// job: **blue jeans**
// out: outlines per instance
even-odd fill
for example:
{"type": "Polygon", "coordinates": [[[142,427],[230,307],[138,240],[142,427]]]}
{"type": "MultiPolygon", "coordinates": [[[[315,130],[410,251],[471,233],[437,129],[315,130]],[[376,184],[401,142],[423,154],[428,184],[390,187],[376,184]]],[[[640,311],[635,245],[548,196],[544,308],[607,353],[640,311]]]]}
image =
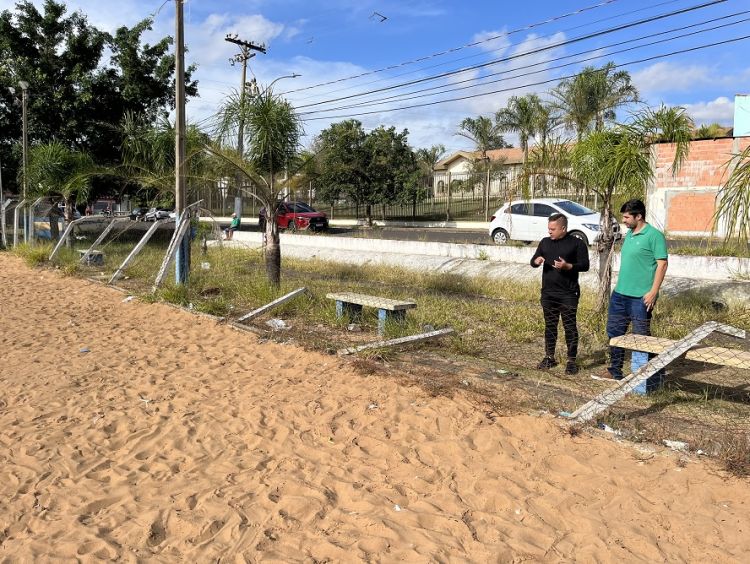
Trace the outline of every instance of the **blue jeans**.
{"type": "MultiPolygon", "coordinates": [[[[607,334],[609,338],[625,335],[630,324],[632,324],[632,333],[640,335],[650,335],[650,326],[652,314],[647,308],[641,297],[630,297],[613,291],[609,304],[607,326],[607,334]]],[[[624,349],[617,347],[610,347],[610,362],[609,371],[615,378],[619,379],[623,378],[624,349]]],[[[649,379],[649,391],[659,386],[663,376],[663,371],[649,379]]]]}

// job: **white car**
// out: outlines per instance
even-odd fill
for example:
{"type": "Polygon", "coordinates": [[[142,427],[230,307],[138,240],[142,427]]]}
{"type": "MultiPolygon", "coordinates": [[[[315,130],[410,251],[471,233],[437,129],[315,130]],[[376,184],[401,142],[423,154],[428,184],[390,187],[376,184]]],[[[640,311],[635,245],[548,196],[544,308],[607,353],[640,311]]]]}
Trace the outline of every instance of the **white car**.
{"type": "MultiPolygon", "coordinates": [[[[489,233],[495,243],[501,245],[506,244],[509,240],[532,241],[538,241],[549,235],[547,229],[549,216],[556,213],[564,214],[568,219],[568,234],[581,240],[587,245],[594,243],[600,238],[600,214],[578,203],[569,200],[557,198],[534,198],[525,200],[518,200],[507,203],[495,212],[491,219],[489,233]]],[[[613,227],[616,240],[621,237],[619,224],[613,218],[613,227]]]]}

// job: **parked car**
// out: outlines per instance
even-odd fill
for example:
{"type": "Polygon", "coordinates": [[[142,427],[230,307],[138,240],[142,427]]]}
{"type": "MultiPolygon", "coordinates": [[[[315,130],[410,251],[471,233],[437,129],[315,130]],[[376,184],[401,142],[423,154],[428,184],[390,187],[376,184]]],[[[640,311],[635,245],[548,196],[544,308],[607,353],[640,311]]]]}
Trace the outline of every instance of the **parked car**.
{"type": "Polygon", "coordinates": [[[153,207],[145,214],[144,219],[146,221],[155,221],[163,219],[168,219],[171,211],[170,209],[153,207]]]}
{"type": "Polygon", "coordinates": [[[129,218],[136,221],[143,220],[146,214],[150,209],[146,207],[136,207],[131,210],[129,214],[129,218]]]}
{"type": "MultiPolygon", "coordinates": [[[[281,202],[277,208],[276,219],[278,227],[291,232],[299,230],[323,231],[328,229],[328,220],[325,213],[316,211],[313,207],[301,202],[281,202]]],[[[261,208],[259,216],[259,224],[261,231],[265,229],[266,221],[266,212],[265,208],[261,208]]]]}
{"type": "MultiPolygon", "coordinates": [[[[538,241],[548,235],[547,228],[549,215],[560,213],[568,218],[568,234],[581,240],[587,245],[596,242],[600,236],[600,214],[580,204],[570,200],[555,198],[534,198],[526,200],[518,200],[507,203],[495,212],[491,219],[489,233],[495,243],[501,245],[506,244],[509,240],[532,241],[538,241]]],[[[613,218],[613,226],[616,240],[621,238],[620,226],[613,218]]]]}

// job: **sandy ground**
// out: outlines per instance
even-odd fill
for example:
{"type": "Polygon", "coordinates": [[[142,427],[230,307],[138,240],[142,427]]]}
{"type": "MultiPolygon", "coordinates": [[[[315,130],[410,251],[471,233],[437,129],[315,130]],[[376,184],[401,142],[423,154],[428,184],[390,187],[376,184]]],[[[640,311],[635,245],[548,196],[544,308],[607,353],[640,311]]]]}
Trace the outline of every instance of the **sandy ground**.
{"type": "Polygon", "coordinates": [[[339,358],[308,353],[293,347],[257,342],[255,337],[159,304],[123,302],[123,294],[100,285],[26,267],[17,259],[0,253],[0,559],[4,562],[115,560],[252,562],[397,561],[419,562],[636,561],[746,562],[750,549],[750,488],[746,482],[724,476],[709,463],[692,460],[684,464],[672,452],[650,452],[597,436],[569,436],[561,422],[548,417],[521,416],[488,420],[468,399],[436,397],[379,376],[359,376],[339,358]]]}

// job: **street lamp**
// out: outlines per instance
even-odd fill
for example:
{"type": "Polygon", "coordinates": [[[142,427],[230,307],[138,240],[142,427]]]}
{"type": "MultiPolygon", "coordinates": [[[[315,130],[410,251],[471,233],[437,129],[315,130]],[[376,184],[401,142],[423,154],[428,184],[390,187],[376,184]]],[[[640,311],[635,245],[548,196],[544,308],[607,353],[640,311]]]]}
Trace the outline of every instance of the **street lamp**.
{"type": "MultiPolygon", "coordinates": [[[[23,199],[25,200],[27,196],[27,169],[28,147],[27,124],[27,99],[29,83],[25,81],[20,81],[18,83],[22,90],[22,154],[23,186],[23,199]]],[[[33,212],[29,207],[28,213],[24,214],[24,238],[25,242],[29,243],[29,222],[34,220],[30,216],[33,212]]]]}
{"type": "Polygon", "coordinates": [[[267,92],[271,91],[272,86],[278,81],[287,78],[296,78],[301,76],[301,75],[297,73],[293,73],[290,75],[286,75],[279,77],[275,79],[266,87],[262,93],[263,95],[267,92]]]}

